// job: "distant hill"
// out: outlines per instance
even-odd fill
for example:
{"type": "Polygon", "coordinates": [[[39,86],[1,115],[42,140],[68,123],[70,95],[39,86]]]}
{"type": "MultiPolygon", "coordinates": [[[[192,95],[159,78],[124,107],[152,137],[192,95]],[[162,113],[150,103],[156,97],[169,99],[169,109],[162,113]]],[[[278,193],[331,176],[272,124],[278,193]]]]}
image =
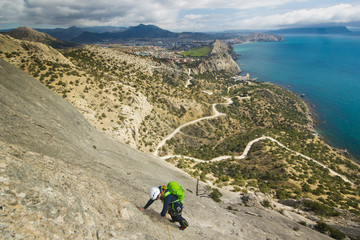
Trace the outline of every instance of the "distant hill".
{"type": "Polygon", "coordinates": [[[80,28],[76,27],[73,26],[66,29],[62,28],[50,29],[36,29],[37,31],[49,34],[50,35],[55,38],[65,41],[71,41],[72,39],[73,38],[80,35],[80,34],[84,32],[84,30],[80,28]]]}
{"type": "Polygon", "coordinates": [[[120,27],[108,26],[96,26],[94,27],[80,27],[80,29],[82,29],[84,31],[99,33],[112,32],[119,32],[124,31],[128,28],[124,27],[120,27]]]}
{"type": "Polygon", "coordinates": [[[127,29],[126,27],[121,27],[105,26],[85,27],[79,27],[73,26],[68,28],[44,29],[35,29],[38,31],[46,33],[58,39],[65,41],[72,41],[72,39],[77,37],[83,33],[85,32],[90,33],[104,33],[108,32],[110,33],[119,32],[123,31],[127,29]]]}
{"type": "Polygon", "coordinates": [[[33,29],[25,27],[23,27],[16,29],[10,29],[2,30],[2,34],[7,34],[15,38],[33,41],[33,40],[47,44],[56,48],[72,46],[69,42],[81,44],[102,43],[117,43],[132,40],[141,40],[154,41],[154,39],[170,39],[182,42],[204,41],[209,43],[217,39],[233,44],[252,41],[283,41],[283,36],[260,33],[253,33],[235,32],[231,33],[219,32],[208,33],[196,32],[184,32],[178,33],[167,30],[154,25],[150,25],[140,24],[141,25],[126,28],[124,27],[99,26],[95,27],[77,27],[73,26],[68,28],[42,29],[35,29],[38,33],[35,34],[33,29]],[[29,39],[29,35],[31,35],[32,40],[29,39]]]}
{"type": "Polygon", "coordinates": [[[16,39],[29,41],[32,42],[38,42],[43,43],[52,47],[55,48],[73,47],[76,45],[75,44],[63,41],[55,38],[45,33],[39,32],[31,28],[27,27],[20,27],[16,29],[5,33],[4,34],[8,35],[16,39]]]}
{"type": "Polygon", "coordinates": [[[141,24],[139,25],[134,27],[130,27],[126,30],[122,32],[115,34],[113,35],[115,35],[126,38],[171,38],[178,37],[178,34],[163,29],[154,25],[147,25],[141,24]]]}
{"type": "Polygon", "coordinates": [[[344,26],[337,26],[335,27],[318,27],[298,28],[289,28],[277,30],[268,31],[267,33],[276,34],[351,34],[352,32],[344,26]]]}
{"type": "Polygon", "coordinates": [[[130,27],[124,31],[116,32],[106,32],[102,33],[88,32],[86,31],[76,37],[71,40],[79,43],[89,42],[110,41],[121,39],[126,39],[149,38],[174,38],[178,37],[178,34],[163,29],[153,25],[147,25],[141,24],[134,27],[130,27]]]}

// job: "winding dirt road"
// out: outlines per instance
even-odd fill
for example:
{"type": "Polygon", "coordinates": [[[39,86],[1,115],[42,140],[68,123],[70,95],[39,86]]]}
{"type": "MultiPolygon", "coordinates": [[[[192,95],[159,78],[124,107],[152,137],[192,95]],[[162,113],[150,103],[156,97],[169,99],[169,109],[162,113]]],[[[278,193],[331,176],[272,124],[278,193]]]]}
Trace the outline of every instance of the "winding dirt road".
{"type": "MultiPolygon", "coordinates": [[[[249,151],[253,144],[259,141],[265,140],[267,139],[272,141],[276,143],[287,150],[306,159],[312,161],[321,166],[329,170],[332,175],[341,177],[345,181],[351,183],[347,178],[341,175],[317,161],[305,155],[290,149],[275,139],[267,136],[263,136],[250,141],[247,145],[242,155],[233,157],[238,160],[244,159],[247,156],[249,151]]],[[[159,143],[154,153],[155,156],[158,156],[160,148],[165,144],[167,140],[169,140],[175,136],[181,129],[192,124],[196,123],[200,121],[212,119],[220,116],[224,116],[227,114],[219,112],[216,108],[216,105],[228,105],[234,103],[230,98],[222,97],[227,100],[227,103],[221,103],[213,104],[212,106],[214,113],[214,115],[201,118],[192,121],[181,125],[159,143]]],[[[225,160],[233,158],[230,155],[217,157],[210,160],[204,160],[186,156],[180,155],[167,155],[159,158],[166,160],[165,159],[176,157],[188,159],[193,160],[197,162],[213,162],[225,160]]],[[[190,75],[190,69],[189,71],[189,78],[188,83],[191,80],[190,75]]],[[[248,99],[251,97],[243,97],[242,99],[248,99]]],[[[185,87],[189,86],[187,84],[185,87]]]]}
{"type": "Polygon", "coordinates": [[[167,140],[169,140],[175,136],[181,129],[192,124],[196,123],[200,121],[207,120],[219,117],[220,116],[224,116],[227,114],[221,113],[216,109],[216,105],[228,105],[233,103],[233,101],[229,98],[227,98],[223,97],[229,102],[225,103],[213,104],[212,106],[214,113],[214,115],[201,118],[197,119],[179,126],[177,129],[176,129],[169,135],[158,144],[154,153],[155,156],[158,156],[159,149],[165,144],[167,140]]]}

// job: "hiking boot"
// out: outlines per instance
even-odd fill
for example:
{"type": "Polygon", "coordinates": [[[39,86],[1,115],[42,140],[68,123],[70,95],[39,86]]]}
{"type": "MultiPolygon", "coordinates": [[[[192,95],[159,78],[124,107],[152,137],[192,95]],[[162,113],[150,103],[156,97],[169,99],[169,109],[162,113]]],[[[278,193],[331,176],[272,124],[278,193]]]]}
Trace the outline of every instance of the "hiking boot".
{"type": "Polygon", "coordinates": [[[185,230],[185,227],[180,226],[179,229],[180,230],[185,230]]]}
{"type": "Polygon", "coordinates": [[[170,219],[169,218],[169,222],[174,223],[177,221],[170,219]]]}

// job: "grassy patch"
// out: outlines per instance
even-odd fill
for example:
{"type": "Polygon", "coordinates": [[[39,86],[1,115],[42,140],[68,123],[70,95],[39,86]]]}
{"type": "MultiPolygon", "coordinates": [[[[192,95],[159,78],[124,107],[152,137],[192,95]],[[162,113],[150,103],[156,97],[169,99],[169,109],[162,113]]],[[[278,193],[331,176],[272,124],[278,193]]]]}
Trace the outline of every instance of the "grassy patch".
{"type": "Polygon", "coordinates": [[[195,48],[188,51],[185,51],[180,54],[184,56],[199,57],[204,57],[208,56],[211,50],[209,46],[205,46],[203,47],[195,48]]]}

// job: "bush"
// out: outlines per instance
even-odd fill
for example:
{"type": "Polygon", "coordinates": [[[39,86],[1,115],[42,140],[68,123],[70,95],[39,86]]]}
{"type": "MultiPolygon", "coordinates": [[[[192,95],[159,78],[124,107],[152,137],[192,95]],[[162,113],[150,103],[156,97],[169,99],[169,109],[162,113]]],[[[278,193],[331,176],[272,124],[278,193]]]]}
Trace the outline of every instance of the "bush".
{"type": "Polygon", "coordinates": [[[220,198],[222,196],[221,192],[217,189],[216,188],[212,188],[212,192],[210,194],[210,198],[212,198],[215,202],[219,202],[221,201],[220,198]]]}
{"type": "Polygon", "coordinates": [[[321,204],[321,203],[310,200],[307,200],[303,203],[305,207],[306,207],[311,211],[322,216],[339,216],[340,214],[340,213],[334,210],[328,206],[321,204]]]}
{"type": "Polygon", "coordinates": [[[322,222],[317,222],[317,223],[314,227],[316,230],[322,233],[326,233],[328,231],[329,227],[326,223],[322,222]]]}
{"type": "Polygon", "coordinates": [[[325,234],[329,234],[330,236],[331,237],[338,240],[342,240],[346,238],[346,235],[339,230],[333,227],[332,227],[321,221],[318,221],[314,228],[318,231],[325,234]]]}
{"type": "Polygon", "coordinates": [[[267,208],[272,208],[271,205],[270,201],[266,200],[264,200],[261,202],[262,206],[263,206],[267,208]]]}
{"type": "Polygon", "coordinates": [[[330,226],[329,232],[330,230],[330,237],[335,238],[333,239],[341,240],[346,238],[346,235],[339,230],[335,228],[331,227],[330,226]]]}
{"type": "Polygon", "coordinates": [[[305,221],[302,221],[298,222],[298,223],[304,226],[308,226],[307,225],[305,221]]]}
{"type": "Polygon", "coordinates": [[[276,197],[279,199],[285,199],[290,198],[292,197],[290,192],[289,192],[285,189],[280,189],[276,190],[276,197]]]}

